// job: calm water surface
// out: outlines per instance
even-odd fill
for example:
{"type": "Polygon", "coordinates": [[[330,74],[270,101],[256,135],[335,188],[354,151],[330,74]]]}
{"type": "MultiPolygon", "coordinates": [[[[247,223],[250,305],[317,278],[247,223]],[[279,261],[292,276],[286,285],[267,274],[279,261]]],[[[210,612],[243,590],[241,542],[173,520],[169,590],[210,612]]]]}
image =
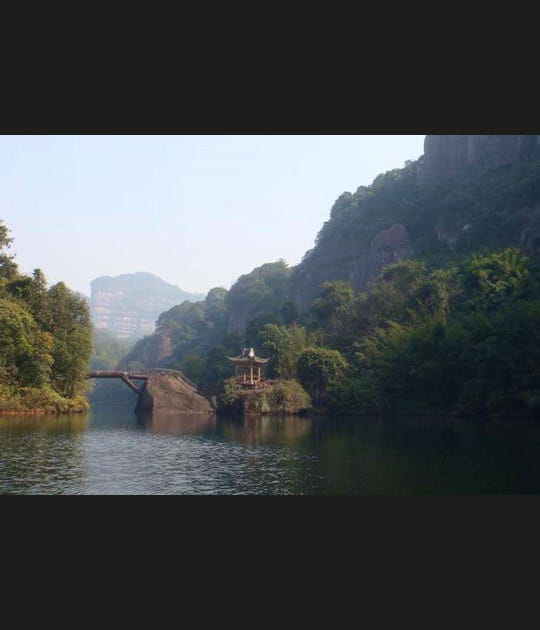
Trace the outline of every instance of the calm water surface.
{"type": "Polygon", "coordinates": [[[332,418],[266,417],[254,419],[224,419],[194,415],[156,416],[151,420],[138,419],[130,407],[101,405],[94,407],[88,415],[61,417],[0,417],[0,494],[393,494],[537,494],[540,489],[540,427],[521,426],[503,427],[461,419],[421,418],[332,418]]]}

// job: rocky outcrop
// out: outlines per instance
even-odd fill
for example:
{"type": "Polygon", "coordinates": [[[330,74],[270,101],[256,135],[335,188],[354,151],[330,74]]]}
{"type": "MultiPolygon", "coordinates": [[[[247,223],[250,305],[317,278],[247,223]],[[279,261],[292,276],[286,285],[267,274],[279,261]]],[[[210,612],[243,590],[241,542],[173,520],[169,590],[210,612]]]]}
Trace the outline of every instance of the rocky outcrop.
{"type": "Polygon", "coordinates": [[[355,291],[364,291],[368,284],[386,265],[399,262],[413,255],[413,249],[406,227],[401,224],[394,224],[378,232],[368,245],[363,244],[348,233],[325,242],[324,247],[316,248],[310,257],[294,270],[292,281],[292,296],[301,312],[308,310],[314,300],[320,295],[323,282],[336,280],[348,282],[355,291]]]}
{"type": "Polygon", "coordinates": [[[458,175],[466,169],[477,168],[482,171],[508,164],[540,157],[540,135],[427,135],[424,144],[423,174],[426,179],[446,177],[458,175]]]}
{"type": "Polygon", "coordinates": [[[304,312],[308,310],[315,299],[321,294],[323,282],[335,280],[347,282],[356,288],[365,286],[367,279],[369,249],[365,248],[351,233],[337,235],[326,240],[323,246],[316,247],[293,271],[291,278],[291,298],[296,304],[300,312],[304,312]]]}
{"type": "Polygon", "coordinates": [[[246,389],[235,383],[233,378],[224,382],[224,390],[219,398],[218,409],[220,413],[226,414],[250,416],[273,415],[298,415],[304,414],[312,408],[310,396],[296,380],[276,380],[260,389],[246,389]]]}
{"type": "Polygon", "coordinates": [[[412,256],[413,250],[407,231],[404,225],[400,224],[394,224],[387,229],[379,232],[371,242],[366,279],[374,278],[386,265],[397,263],[412,256]]]}
{"type": "Polygon", "coordinates": [[[104,276],[96,279],[91,282],[90,308],[93,325],[98,329],[106,330],[117,338],[129,338],[134,340],[153,333],[155,329],[156,320],[161,313],[184,301],[199,301],[204,299],[204,295],[189,293],[173,285],[167,283],[153,274],[141,272],[114,277],[104,276]]]}
{"type": "Polygon", "coordinates": [[[175,413],[182,412],[213,413],[213,408],[210,402],[197,391],[195,387],[177,375],[164,373],[150,375],[143,388],[136,406],[136,412],[157,412],[162,413],[171,412],[175,413]]]}

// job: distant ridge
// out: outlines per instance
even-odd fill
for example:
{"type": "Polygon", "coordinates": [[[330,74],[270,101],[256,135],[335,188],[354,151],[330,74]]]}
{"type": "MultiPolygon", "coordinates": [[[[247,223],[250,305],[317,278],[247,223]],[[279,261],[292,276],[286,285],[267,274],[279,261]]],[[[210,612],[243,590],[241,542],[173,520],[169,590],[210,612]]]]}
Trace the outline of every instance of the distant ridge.
{"type": "Polygon", "coordinates": [[[154,332],[156,320],[161,313],[185,301],[195,302],[204,300],[204,294],[189,293],[176,286],[166,282],[152,273],[144,272],[136,272],[117,276],[101,276],[91,281],[90,311],[93,324],[95,328],[106,331],[118,338],[135,340],[154,332]]]}

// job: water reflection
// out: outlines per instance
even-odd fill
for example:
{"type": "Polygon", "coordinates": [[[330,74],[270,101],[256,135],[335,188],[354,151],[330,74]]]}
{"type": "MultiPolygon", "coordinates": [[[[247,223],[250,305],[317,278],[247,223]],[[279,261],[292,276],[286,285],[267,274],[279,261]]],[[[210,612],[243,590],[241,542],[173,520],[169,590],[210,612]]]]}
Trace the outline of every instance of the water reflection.
{"type": "Polygon", "coordinates": [[[29,432],[50,433],[77,433],[86,430],[89,424],[90,414],[84,414],[46,415],[35,414],[0,416],[0,432],[5,435],[10,434],[20,434],[29,432]]]}
{"type": "Polygon", "coordinates": [[[0,494],[52,494],[77,492],[83,483],[84,477],[83,467],[84,457],[83,439],[89,423],[89,414],[52,416],[36,415],[0,417],[0,494]]]}
{"type": "Polygon", "coordinates": [[[136,417],[132,405],[109,403],[93,404],[90,411],[90,429],[100,429],[109,430],[113,428],[125,428],[132,431],[136,426],[136,417]]]}
{"type": "Polygon", "coordinates": [[[139,428],[150,432],[173,436],[206,434],[214,432],[216,427],[216,418],[214,414],[182,412],[184,413],[158,413],[154,412],[153,414],[139,414],[137,417],[137,425],[139,428]]]}
{"type": "Polygon", "coordinates": [[[505,431],[480,419],[425,417],[343,418],[325,420],[318,451],[321,471],[327,482],[323,492],[331,494],[479,494],[536,493],[540,490],[540,469],[538,465],[540,450],[538,427],[529,427],[521,436],[519,431],[505,431]]]}
{"type": "Polygon", "coordinates": [[[538,493],[540,489],[540,426],[498,426],[477,420],[438,418],[317,417],[273,416],[254,418],[225,418],[202,414],[156,414],[152,417],[137,417],[130,406],[96,405],[89,415],[0,417],[0,493],[31,494],[377,494],[449,494],[538,493]]]}
{"type": "Polygon", "coordinates": [[[286,447],[297,445],[309,436],[312,428],[312,421],[306,418],[294,416],[264,416],[258,417],[219,418],[218,434],[222,439],[243,444],[252,447],[261,447],[267,445],[286,447]]]}

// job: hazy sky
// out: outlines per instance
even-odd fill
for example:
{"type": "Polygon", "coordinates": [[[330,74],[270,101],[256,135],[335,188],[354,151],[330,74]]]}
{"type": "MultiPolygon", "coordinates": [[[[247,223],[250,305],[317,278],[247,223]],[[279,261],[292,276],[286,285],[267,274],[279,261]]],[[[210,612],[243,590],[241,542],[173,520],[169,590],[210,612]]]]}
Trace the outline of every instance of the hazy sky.
{"type": "Polygon", "coordinates": [[[230,287],[240,275],[250,272],[256,266],[283,258],[291,265],[297,264],[313,243],[335,200],[345,191],[353,192],[361,185],[369,185],[378,174],[402,166],[407,159],[416,160],[423,152],[423,136],[242,135],[238,136],[0,136],[0,217],[11,231],[14,241],[11,251],[25,274],[40,266],[51,284],[63,280],[73,289],[90,295],[90,281],[99,276],[148,271],[188,291],[205,293],[214,286],[230,287]]]}

